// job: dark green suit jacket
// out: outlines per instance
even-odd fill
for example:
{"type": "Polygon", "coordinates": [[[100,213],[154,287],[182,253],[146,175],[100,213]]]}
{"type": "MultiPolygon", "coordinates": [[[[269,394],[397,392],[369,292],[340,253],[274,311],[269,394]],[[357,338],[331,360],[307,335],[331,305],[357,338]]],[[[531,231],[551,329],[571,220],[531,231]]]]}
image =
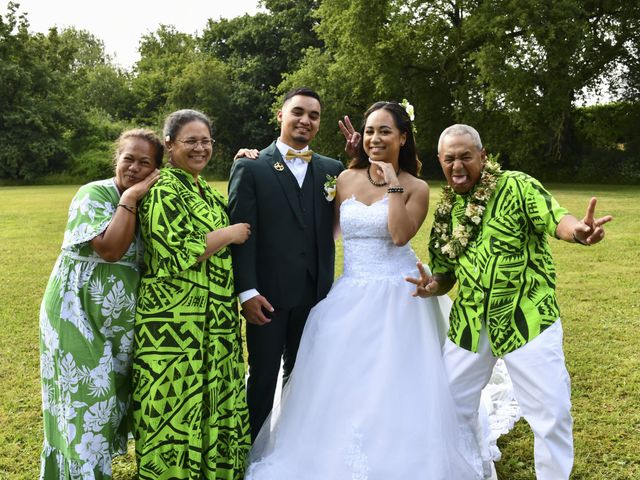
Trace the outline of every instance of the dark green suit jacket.
{"type": "MultiPolygon", "coordinates": [[[[252,234],[244,244],[232,246],[235,286],[237,294],[255,287],[277,309],[289,309],[296,306],[303,293],[307,273],[309,257],[305,255],[305,229],[297,188],[274,142],[261,152],[257,160],[241,159],[235,161],[231,171],[229,186],[229,214],[231,223],[245,222],[251,225],[252,234]],[[285,167],[279,171],[276,167],[285,167]]],[[[317,246],[317,301],[325,297],[333,282],[335,251],[333,236],[334,204],[324,198],[324,185],[327,175],[337,176],[344,168],[341,162],[314,153],[308,168],[312,169],[314,185],[314,215],[317,246]]]]}

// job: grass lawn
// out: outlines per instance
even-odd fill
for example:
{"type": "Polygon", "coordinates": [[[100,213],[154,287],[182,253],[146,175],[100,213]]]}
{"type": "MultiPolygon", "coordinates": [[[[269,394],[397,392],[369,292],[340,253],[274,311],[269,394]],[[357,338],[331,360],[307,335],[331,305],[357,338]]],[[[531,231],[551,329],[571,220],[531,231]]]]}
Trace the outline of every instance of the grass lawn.
{"type": "MultiPolygon", "coordinates": [[[[595,215],[612,214],[616,219],[607,226],[607,240],[599,246],[585,247],[551,240],[558,271],[558,292],[565,332],[565,353],[572,380],[576,459],[572,479],[640,479],[640,218],[640,187],[549,185],[550,189],[559,201],[577,216],[583,216],[590,195],[597,195],[599,202],[595,215]]],[[[68,206],[77,187],[61,186],[40,187],[0,187],[0,479],[36,479],[38,474],[41,439],[38,328],[38,312],[42,295],[61,244],[68,206]]],[[[521,420],[514,430],[499,441],[504,457],[497,465],[499,477],[505,480],[534,479],[532,435],[526,423],[521,420]]],[[[114,479],[134,479],[134,462],[132,454],[117,460],[114,469],[114,479]]],[[[419,256],[426,259],[426,240],[432,214],[412,243],[419,256]]],[[[433,206],[440,191],[436,184],[432,190],[431,201],[433,206]]],[[[215,187],[226,193],[226,183],[216,182],[215,187]]],[[[342,259],[339,248],[338,259],[340,272],[342,259]]]]}

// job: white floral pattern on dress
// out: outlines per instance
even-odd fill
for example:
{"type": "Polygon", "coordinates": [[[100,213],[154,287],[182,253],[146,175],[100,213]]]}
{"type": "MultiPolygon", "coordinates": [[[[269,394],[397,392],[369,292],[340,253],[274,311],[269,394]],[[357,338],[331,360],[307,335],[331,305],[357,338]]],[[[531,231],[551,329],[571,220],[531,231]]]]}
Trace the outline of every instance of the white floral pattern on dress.
{"type": "Polygon", "coordinates": [[[136,239],[119,262],[107,263],[92,249],[90,241],[107,229],[119,200],[119,192],[111,179],[82,186],[71,204],[61,253],[53,269],[40,311],[40,348],[44,429],[41,478],[66,478],[84,480],[111,477],[111,457],[126,453],[127,433],[125,417],[130,405],[130,385],[136,293],[139,274],[135,266],[141,257],[140,240],[136,239]]]}

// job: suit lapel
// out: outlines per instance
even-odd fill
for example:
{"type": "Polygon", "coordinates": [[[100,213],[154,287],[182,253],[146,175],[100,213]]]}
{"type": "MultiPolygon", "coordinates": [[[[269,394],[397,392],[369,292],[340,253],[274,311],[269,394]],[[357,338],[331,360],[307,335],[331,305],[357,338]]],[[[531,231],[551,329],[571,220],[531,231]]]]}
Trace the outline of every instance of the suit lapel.
{"type": "Polygon", "coordinates": [[[270,166],[272,172],[276,178],[296,217],[301,226],[304,226],[304,222],[298,193],[295,182],[295,178],[291,179],[292,175],[282,158],[280,153],[276,147],[274,142],[266,153],[265,160],[270,166]],[[282,170],[276,169],[276,164],[282,165],[283,169],[282,170]]]}

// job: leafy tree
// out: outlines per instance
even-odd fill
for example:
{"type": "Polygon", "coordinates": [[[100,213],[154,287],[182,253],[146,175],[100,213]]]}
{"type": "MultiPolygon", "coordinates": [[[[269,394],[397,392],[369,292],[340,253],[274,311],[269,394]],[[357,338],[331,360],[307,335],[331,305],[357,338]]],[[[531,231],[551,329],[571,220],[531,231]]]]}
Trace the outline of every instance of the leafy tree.
{"type": "Polygon", "coordinates": [[[68,89],[72,87],[68,74],[71,60],[65,39],[59,35],[56,29],[51,29],[47,35],[40,34],[30,35],[28,31],[28,21],[24,15],[18,13],[18,5],[10,1],[6,16],[0,19],[0,82],[3,86],[0,100],[0,176],[13,179],[32,179],[50,171],[63,169],[69,162],[69,153],[65,140],[77,122],[79,115],[78,109],[67,97],[68,89]]]}
{"type": "Polygon", "coordinates": [[[172,26],[161,25],[156,31],[143,36],[140,42],[139,51],[141,57],[134,68],[134,77],[132,81],[132,90],[136,100],[135,113],[135,120],[141,124],[153,126],[159,125],[167,110],[167,104],[173,80],[180,76],[187,65],[196,60],[197,52],[195,39],[189,34],[179,32],[172,26]]]}
{"type": "MultiPolygon", "coordinates": [[[[626,64],[628,72],[637,71],[639,5],[621,1],[549,0],[472,1],[376,0],[372,1],[324,0],[318,10],[318,35],[325,45],[324,50],[308,49],[299,69],[287,75],[277,91],[281,93],[293,84],[311,82],[324,93],[330,125],[344,113],[355,115],[374,100],[409,98],[415,106],[419,148],[425,159],[433,158],[439,132],[453,122],[469,123],[477,127],[491,150],[498,152],[512,165],[542,176],[547,173],[569,177],[575,172],[578,152],[574,130],[575,105],[585,92],[595,91],[603,80],[616,76],[615,65],[626,64]]],[[[325,128],[317,139],[323,147],[335,154],[341,150],[339,135],[325,128]]],[[[633,75],[627,75],[627,85],[634,85],[633,75]]]]}
{"type": "MultiPolygon", "coordinates": [[[[479,71],[477,81],[484,104],[483,109],[501,113],[503,127],[507,126],[509,134],[500,140],[502,148],[510,152],[513,163],[537,174],[552,172],[556,175],[572,176],[574,169],[572,164],[575,156],[574,125],[575,104],[583,89],[596,88],[599,81],[610,74],[613,65],[628,55],[627,46],[630,39],[636,37],[640,12],[637,2],[614,1],[596,2],[579,0],[537,1],[514,0],[509,2],[490,1],[482,3],[474,13],[473,28],[486,30],[488,34],[472,57],[479,71]]],[[[463,118],[473,117],[473,111],[461,113],[463,118]]],[[[496,124],[495,131],[505,130],[496,124]]]]}
{"type": "Polygon", "coordinates": [[[167,101],[168,110],[174,110],[184,108],[193,108],[201,111],[209,116],[213,124],[216,143],[209,168],[218,178],[226,178],[236,149],[232,146],[236,141],[238,125],[238,121],[230,101],[230,73],[227,66],[219,60],[209,56],[200,54],[199,58],[186,66],[179,76],[173,79],[167,101]]]}
{"type": "Polygon", "coordinates": [[[277,131],[271,109],[274,88],[281,83],[283,73],[290,71],[297,67],[306,48],[321,45],[313,30],[316,21],[312,14],[320,2],[313,0],[296,1],[290,0],[266,0],[262,3],[270,12],[244,16],[231,19],[209,20],[199,41],[203,51],[223,61],[230,68],[232,88],[229,93],[237,127],[230,148],[234,150],[242,146],[263,147],[272,141],[277,131]]]}

